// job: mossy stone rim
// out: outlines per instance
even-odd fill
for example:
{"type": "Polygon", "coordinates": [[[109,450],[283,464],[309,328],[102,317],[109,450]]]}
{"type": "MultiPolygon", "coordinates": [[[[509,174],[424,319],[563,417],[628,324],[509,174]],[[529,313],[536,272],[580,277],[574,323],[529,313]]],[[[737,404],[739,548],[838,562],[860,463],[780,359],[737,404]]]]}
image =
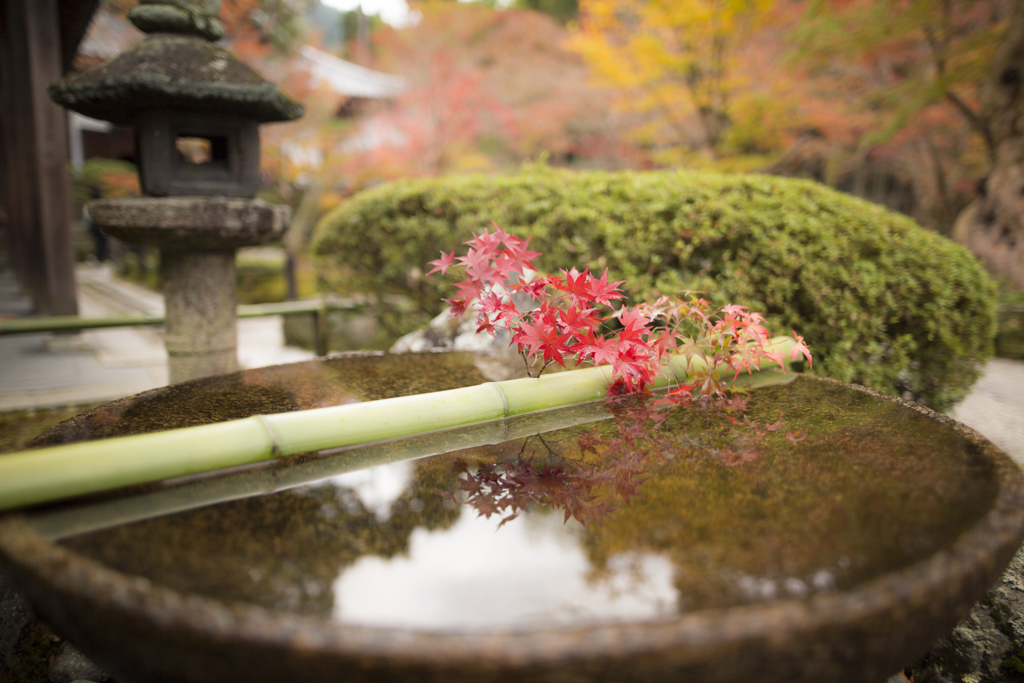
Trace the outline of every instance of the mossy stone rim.
{"type": "Polygon", "coordinates": [[[230,604],[178,592],[115,571],[38,537],[18,515],[0,519],[0,557],[43,617],[115,676],[145,680],[266,680],[321,681],[344,670],[347,680],[576,681],[704,680],[709,681],[849,681],[878,680],[907,663],[903,658],[921,653],[956,622],[998,577],[1024,538],[1024,478],[1018,466],[975,431],[919,405],[853,385],[857,390],[917,411],[966,436],[994,466],[1000,490],[987,516],[946,550],[912,566],[843,592],[817,595],[812,598],[689,613],[666,620],[579,628],[487,633],[436,634],[380,628],[345,627],[315,618],[279,614],[252,605],[230,604]]]}

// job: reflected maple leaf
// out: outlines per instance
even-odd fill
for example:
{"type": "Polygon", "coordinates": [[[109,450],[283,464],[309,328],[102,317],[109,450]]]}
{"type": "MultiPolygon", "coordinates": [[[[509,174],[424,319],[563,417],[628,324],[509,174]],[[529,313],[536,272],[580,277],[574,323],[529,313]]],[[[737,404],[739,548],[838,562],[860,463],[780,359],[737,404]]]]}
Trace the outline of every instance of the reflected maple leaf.
{"type": "Polygon", "coordinates": [[[651,397],[631,395],[606,401],[606,407],[614,416],[609,428],[588,428],[575,439],[552,444],[539,435],[526,439],[518,456],[496,462],[479,462],[473,469],[460,459],[452,465],[458,476],[456,490],[480,516],[502,515],[501,527],[533,505],[561,511],[565,522],[573,518],[583,525],[615,517],[613,512],[643,496],[641,489],[657,468],[670,459],[685,456],[694,467],[706,462],[734,468],[757,460],[763,453],[765,440],[785,426],[780,418],[773,423],[760,423],[745,413],[748,398],[703,398],[697,402],[686,397],[671,401],[673,410],[697,411],[695,415],[702,418],[700,435],[692,438],[686,431],[664,430],[669,412],[651,397]]]}

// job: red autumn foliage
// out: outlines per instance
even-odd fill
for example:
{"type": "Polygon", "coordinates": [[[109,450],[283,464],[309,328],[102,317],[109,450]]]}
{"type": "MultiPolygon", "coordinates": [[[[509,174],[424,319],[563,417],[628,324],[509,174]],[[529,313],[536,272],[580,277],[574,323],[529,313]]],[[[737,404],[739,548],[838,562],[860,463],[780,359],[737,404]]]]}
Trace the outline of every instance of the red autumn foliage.
{"type": "Polygon", "coordinates": [[[350,177],[372,179],[376,177],[437,175],[466,165],[467,158],[482,137],[508,138],[515,135],[516,129],[512,110],[490,95],[482,85],[483,76],[480,72],[459,67],[448,52],[440,51],[431,56],[422,81],[414,83],[399,95],[393,105],[369,118],[359,126],[349,145],[354,155],[346,170],[350,177]]]}
{"type": "MultiPolygon", "coordinates": [[[[765,360],[785,368],[781,354],[767,346],[769,338],[762,315],[734,304],[713,312],[708,301],[692,295],[686,301],[673,297],[662,297],[652,303],[614,309],[611,302],[626,298],[619,289],[620,282],[608,282],[607,271],[598,278],[589,271],[562,270],[560,275],[539,275],[532,263],[540,254],[528,250],[528,243],[494,225],[495,233],[485,231],[468,242],[467,254],[456,258],[454,250],[432,262],[429,273],[453,271],[463,278],[454,284],[459,294],[448,301],[453,315],[461,316],[476,303],[477,329],[493,335],[498,328],[506,330],[523,358],[529,375],[540,374],[552,361],[564,367],[567,355],[577,362],[611,366],[614,378],[608,395],[645,390],[655,381],[669,355],[682,354],[690,367],[694,385],[679,385],[671,391],[680,398],[698,389],[700,397],[725,395],[720,377],[725,367],[734,371],[734,378],[744,370],[751,372],[765,360]],[[698,356],[704,364],[691,363],[698,356]]],[[[811,363],[811,355],[802,338],[794,333],[797,342],[790,357],[802,355],[811,363]]]]}

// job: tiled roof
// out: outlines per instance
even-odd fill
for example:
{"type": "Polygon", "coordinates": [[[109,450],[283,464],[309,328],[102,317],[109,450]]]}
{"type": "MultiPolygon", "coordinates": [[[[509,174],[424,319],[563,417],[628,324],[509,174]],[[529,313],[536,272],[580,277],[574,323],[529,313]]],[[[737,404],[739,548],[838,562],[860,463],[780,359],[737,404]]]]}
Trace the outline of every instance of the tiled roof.
{"type": "Polygon", "coordinates": [[[305,62],[314,85],[326,84],[336,93],[350,97],[382,99],[394,97],[405,88],[404,78],[379,72],[348,62],[309,45],[305,45],[300,48],[301,59],[305,62]]]}
{"type": "Polygon", "coordinates": [[[92,66],[107,61],[143,40],[145,35],[127,20],[108,10],[101,8],[94,14],[84,38],[79,46],[76,65],[81,61],[83,66],[92,66]]]}

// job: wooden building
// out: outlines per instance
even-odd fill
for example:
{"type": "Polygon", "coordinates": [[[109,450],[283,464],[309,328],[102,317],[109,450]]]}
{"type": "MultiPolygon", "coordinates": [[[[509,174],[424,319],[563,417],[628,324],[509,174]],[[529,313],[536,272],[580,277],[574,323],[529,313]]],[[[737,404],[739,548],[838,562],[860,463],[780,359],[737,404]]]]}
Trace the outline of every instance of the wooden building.
{"type": "Polygon", "coordinates": [[[74,56],[100,0],[0,0],[0,229],[11,264],[39,313],[62,315],[77,313],[74,273],[67,112],[49,99],[46,86],[62,77],[71,68],[74,56]]]}

